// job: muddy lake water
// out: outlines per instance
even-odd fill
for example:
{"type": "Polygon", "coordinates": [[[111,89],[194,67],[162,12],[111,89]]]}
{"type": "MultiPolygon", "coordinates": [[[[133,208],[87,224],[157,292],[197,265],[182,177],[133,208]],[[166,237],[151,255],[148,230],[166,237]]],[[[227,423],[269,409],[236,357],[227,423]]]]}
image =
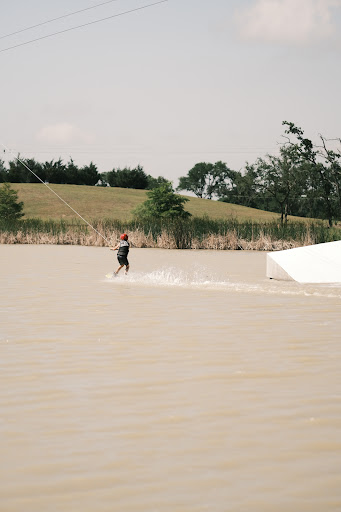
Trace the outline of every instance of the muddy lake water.
{"type": "Polygon", "coordinates": [[[115,255],[106,248],[38,245],[0,245],[0,511],[5,512],[225,512],[340,512],[341,504],[341,286],[311,285],[268,280],[265,275],[266,253],[241,251],[176,251],[157,249],[132,249],[130,253],[131,273],[112,279],[104,277],[116,267],[115,255]]]}

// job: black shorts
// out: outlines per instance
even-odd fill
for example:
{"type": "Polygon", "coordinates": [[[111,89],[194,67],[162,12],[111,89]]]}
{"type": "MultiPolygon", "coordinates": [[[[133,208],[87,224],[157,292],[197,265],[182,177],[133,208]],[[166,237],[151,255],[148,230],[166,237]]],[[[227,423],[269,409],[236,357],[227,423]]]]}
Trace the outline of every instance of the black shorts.
{"type": "Polygon", "coordinates": [[[118,255],[117,258],[120,265],[124,265],[128,266],[129,264],[128,260],[126,256],[118,255]]]}

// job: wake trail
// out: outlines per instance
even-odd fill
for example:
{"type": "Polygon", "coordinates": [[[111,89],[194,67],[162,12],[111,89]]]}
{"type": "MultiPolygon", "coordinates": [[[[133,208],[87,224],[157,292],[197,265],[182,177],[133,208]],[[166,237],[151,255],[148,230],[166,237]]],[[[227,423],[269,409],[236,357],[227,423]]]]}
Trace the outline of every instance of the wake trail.
{"type": "Polygon", "coordinates": [[[291,296],[337,298],[341,299],[341,286],[330,286],[316,285],[312,286],[299,284],[295,282],[272,281],[266,280],[255,283],[246,282],[233,279],[222,279],[212,273],[207,269],[199,269],[191,271],[185,271],[172,267],[168,267],[146,272],[131,272],[125,275],[123,271],[117,276],[108,275],[105,280],[109,284],[120,286],[157,287],[178,289],[209,290],[236,293],[291,296]]]}

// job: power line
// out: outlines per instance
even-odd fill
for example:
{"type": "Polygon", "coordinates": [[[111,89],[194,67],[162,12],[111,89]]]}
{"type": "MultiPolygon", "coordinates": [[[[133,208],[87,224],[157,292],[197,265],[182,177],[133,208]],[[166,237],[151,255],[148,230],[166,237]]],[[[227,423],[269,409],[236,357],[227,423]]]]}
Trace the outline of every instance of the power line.
{"type": "Polygon", "coordinates": [[[104,5],[107,4],[118,1],[119,0],[108,0],[106,1],[101,3],[94,6],[71,12],[61,16],[51,19],[45,21],[25,28],[16,31],[2,36],[0,36],[0,40],[20,33],[42,26],[67,17],[71,17],[72,16],[86,11],[91,10],[104,5]]]}
{"type": "Polygon", "coordinates": [[[0,50],[0,53],[14,49],[35,42],[51,37],[74,30],[102,22],[106,20],[118,17],[134,12],[138,11],[164,3],[169,0],[159,0],[159,1],[149,4],[136,8],[103,18],[96,20],[80,25],[49,34],[41,37],[37,38],[9,47],[0,50]]]}

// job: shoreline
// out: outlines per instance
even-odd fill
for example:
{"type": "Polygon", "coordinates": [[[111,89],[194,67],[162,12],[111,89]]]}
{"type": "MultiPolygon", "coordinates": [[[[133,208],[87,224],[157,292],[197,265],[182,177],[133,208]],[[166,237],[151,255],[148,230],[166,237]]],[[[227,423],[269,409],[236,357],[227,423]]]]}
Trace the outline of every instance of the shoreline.
{"type": "MultiPolygon", "coordinates": [[[[270,236],[262,233],[258,237],[248,240],[238,237],[237,233],[233,231],[229,232],[225,235],[210,234],[202,239],[198,237],[194,237],[186,241],[186,246],[181,246],[175,236],[164,231],[159,235],[155,237],[150,233],[146,234],[139,230],[131,231],[127,230],[132,248],[147,248],[200,250],[263,251],[273,251],[289,249],[306,245],[311,245],[316,242],[307,236],[303,242],[292,240],[272,240],[270,236]]],[[[71,230],[64,232],[55,234],[40,232],[26,232],[18,231],[17,233],[3,232],[0,233],[0,245],[59,245],[82,246],[109,247],[115,244],[119,238],[120,231],[105,234],[105,238],[110,242],[109,244],[100,236],[96,232],[87,233],[71,230]]]]}
{"type": "Polygon", "coordinates": [[[162,219],[150,219],[144,222],[134,221],[123,223],[119,221],[99,220],[93,220],[91,224],[86,225],[79,222],[73,222],[33,219],[14,221],[8,221],[4,220],[0,222],[0,244],[69,245],[108,247],[116,244],[122,232],[127,233],[132,247],[139,248],[149,248],[203,250],[278,251],[338,240],[341,238],[341,230],[337,228],[329,229],[322,224],[292,223],[282,225],[277,222],[261,224],[232,220],[226,221],[216,221],[209,219],[194,218],[186,221],[166,221],[162,219]]]}

